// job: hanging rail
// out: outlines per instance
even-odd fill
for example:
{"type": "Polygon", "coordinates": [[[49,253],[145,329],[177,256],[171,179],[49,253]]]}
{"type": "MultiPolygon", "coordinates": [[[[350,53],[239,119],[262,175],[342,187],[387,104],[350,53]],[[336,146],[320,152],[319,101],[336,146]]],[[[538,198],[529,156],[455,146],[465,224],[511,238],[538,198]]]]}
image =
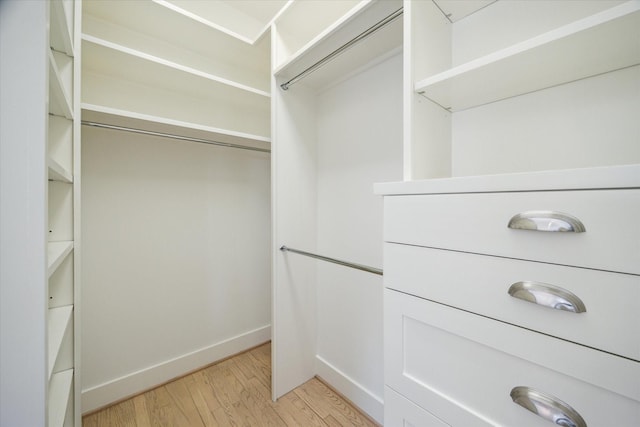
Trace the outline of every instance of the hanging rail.
{"type": "Polygon", "coordinates": [[[391,14],[363,32],[337,49],[332,52],[286,82],[280,85],[283,90],[288,90],[290,86],[318,69],[348,49],[393,21],[403,14],[403,8],[400,8],[391,14]]]}
{"type": "Polygon", "coordinates": [[[317,259],[333,263],[352,268],[368,272],[379,275],[383,275],[383,270],[381,269],[355,263],[340,260],[307,252],[287,247],[283,245],[279,250],[284,251],[295,253],[317,259]]]}
{"type": "Polygon", "coordinates": [[[124,131],[128,132],[174,139],[207,144],[231,148],[270,153],[272,150],[257,147],[245,146],[237,144],[223,142],[204,139],[173,134],[151,131],[128,127],[104,124],[90,121],[82,121],[81,124],[87,126],[124,131]]]}

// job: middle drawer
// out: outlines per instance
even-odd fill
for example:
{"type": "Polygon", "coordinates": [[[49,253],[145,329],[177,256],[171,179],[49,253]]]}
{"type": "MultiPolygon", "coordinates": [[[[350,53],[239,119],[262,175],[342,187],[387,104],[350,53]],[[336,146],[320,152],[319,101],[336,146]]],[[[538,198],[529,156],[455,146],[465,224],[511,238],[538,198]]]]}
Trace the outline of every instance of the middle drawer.
{"type": "Polygon", "coordinates": [[[504,258],[397,244],[385,243],[384,259],[385,287],[393,289],[564,339],[640,361],[640,276],[614,273],[504,258]],[[540,302],[552,305],[559,300],[552,294],[545,295],[545,286],[558,287],[573,294],[584,304],[585,312],[576,313],[552,308],[513,297],[508,292],[511,286],[519,282],[534,282],[542,287],[543,291],[537,291],[540,302]]]}

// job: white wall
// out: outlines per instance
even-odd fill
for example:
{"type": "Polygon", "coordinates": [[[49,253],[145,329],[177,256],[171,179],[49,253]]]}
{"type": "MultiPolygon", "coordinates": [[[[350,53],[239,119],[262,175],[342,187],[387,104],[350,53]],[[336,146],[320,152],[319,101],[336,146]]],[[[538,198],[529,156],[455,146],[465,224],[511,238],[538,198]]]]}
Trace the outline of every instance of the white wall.
{"type": "Polygon", "coordinates": [[[0,426],[23,427],[46,425],[47,371],[46,322],[47,296],[46,239],[47,231],[46,173],[47,109],[48,88],[47,81],[48,65],[46,53],[48,48],[48,3],[1,0],[0,5],[0,264],[0,426]]]}
{"type": "Polygon", "coordinates": [[[270,336],[270,160],[267,154],[94,128],[84,127],[82,160],[83,282],[82,376],[83,408],[86,412],[267,340],[270,336]]]}
{"type": "MultiPolygon", "coordinates": [[[[382,229],[383,209],[382,198],[373,194],[372,187],[375,182],[398,181],[402,179],[402,56],[399,54],[321,93],[317,99],[317,158],[318,252],[328,256],[382,268],[382,229]]],[[[383,373],[383,331],[382,276],[318,261],[317,300],[317,373],[376,419],[382,421],[383,373]]]]}
{"type": "Polygon", "coordinates": [[[640,162],[640,122],[637,117],[640,106],[640,65],[574,82],[553,88],[460,112],[453,116],[453,168],[454,176],[590,167],[612,165],[634,164],[640,162]]]}

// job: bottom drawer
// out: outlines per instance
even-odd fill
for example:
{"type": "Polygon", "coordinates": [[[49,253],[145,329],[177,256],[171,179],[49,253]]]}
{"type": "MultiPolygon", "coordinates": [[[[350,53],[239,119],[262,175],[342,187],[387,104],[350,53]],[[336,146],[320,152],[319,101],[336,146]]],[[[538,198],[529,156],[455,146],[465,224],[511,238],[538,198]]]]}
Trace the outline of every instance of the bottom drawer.
{"type": "Polygon", "coordinates": [[[384,425],[390,427],[448,427],[450,426],[427,411],[426,411],[397,393],[389,387],[385,387],[384,402],[384,425]]]}
{"type": "Polygon", "coordinates": [[[391,290],[385,290],[385,383],[390,387],[450,425],[467,427],[490,425],[544,427],[550,422],[512,402],[511,393],[514,388],[524,386],[547,393],[572,407],[591,427],[613,425],[621,427],[637,426],[640,419],[640,363],[601,352],[391,290]]]}

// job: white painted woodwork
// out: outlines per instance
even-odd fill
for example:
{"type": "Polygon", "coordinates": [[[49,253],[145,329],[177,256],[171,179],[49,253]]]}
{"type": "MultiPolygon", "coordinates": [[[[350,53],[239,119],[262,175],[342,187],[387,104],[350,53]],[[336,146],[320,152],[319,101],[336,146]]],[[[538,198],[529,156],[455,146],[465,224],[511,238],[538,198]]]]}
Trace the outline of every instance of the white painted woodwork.
{"type": "MultiPolygon", "coordinates": [[[[380,268],[382,264],[382,199],[371,193],[371,184],[385,178],[400,178],[402,173],[401,137],[402,57],[396,55],[317,95],[317,225],[317,252],[330,256],[380,268]]],[[[365,391],[365,397],[361,397],[362,391],[353,391],[335,380],[330,383],[376,420],[383,420],[383,360],[382,277],[373,274],[317,261],[317,356],[346,376],[365,391]]]]}
{"type": "MultiPolygon", "coordinates": [[[[48,308],[51,308],[74,304],[74,283],[73,279],[74,275],[74,255],[66,256],[55,270],[49,277],[48,290],[48,308]]],[[[54,245],[58,243],[53,243],[54,245]]]]}
{"type": "Polygon", "coordinates": [[[640,274],[637,248],[638,242],[636,220],[640,203],[640,192],[635,184],[636,189],[578,191],[453,194],[425,195],[388,198],[385,203],[385,217],[389,220],[385,226],[385,241],[403,243],[567,265],[636,274],[640,274]],[[514,230],[506,226],[515,214],[536,210],[550,210],[569,214],[579,219],[587,230],[583,233],[536,232],[525,230],[514,230]]]}
{"type": "Polygon", "coordinates": [[[450,425],[444,422],[425,410],[396,392],[391,388],[387,386],[385,390],[384,400],[385,404],[384,424],[388,426],[425,427],[445,427],[450,425]]]}
{"type": "Polygon", "coordinates": [[[65,422],[68,412],[68,407],[71,402],[73,378],[74,375],[73,368],[53,375],[50,382],[49,389],[49,405],[48,426],[51,427],[59,427],[66,426],[65,422]]]}
{"type": "Polygon", "coordinates": [[[70,0],[50,1],[50,35],[49,33],[50,46],[57,51],[65,53],[71,57],[74,53],[74,33],[73,29],[74,25],[74,2],[70,0]]]}
{"type": "Polygon", "coordinates": [[[290,2],[286,0],[273,0],[253,2],[241,2],[230,0],[226,0],[211,2],[206,2],[190,0],[154,0],[156,3],[229,35],[252,45],[267,32],[271,23],[290,2]]]}
{"type": "MultiPolygon", "coordinates": [[[[83,154],[87,163],[83,173],[84,286],[83,351],[82,410],[88,412],[260,343],[269,339],[270,212],[269,154],[233,149],[181,140],[85,126],[83,154]]],[[[270,149],[269,34],[250,41],[212,23],[212,10],[222,21],[253,20],[252,15],[233,3],[210,5],[181,2],[117,2],[86,1],[83,10],[82,119],[86,121],[265,149],[270,149]]],[[[266,16],[280,9],[278,1],[256,7],[266,16]]]]}
{"type": "MultiPolygon", "coordinates": [[[[273,151],[274,248],[285,246],[375,266],[381,264],[380,227],[380,200],[371,195],[371,184],[383,176],[401,176],[401,147],[397,142],[401,137],[401,58],[398,53],[401,20],[389,26],[386,40],[372,38],[360,52],[355,46],[333,61],[284,91],[281,84],[400,7],[400,2],[363,2],[325,28],[310,29],[309,34],[299,41],[297,54],[287,43],[297,44],[286,32],[291,18],[297,14],[313,13],[320,3],[299,2],[295,10],[289,9],[274,23],[272,36],[275,74],[272,87],[273,151]]],[[[380,423],[383,419],[381,278],[366,273],[324,263],[295,254],[276,251],[274,255],[273,298],[273,397],[278,398],[314,375],[318,374],[380,423]]]]}
{"type": "MultiPolygon", "coordinates": [[[[298,51],[283,64],[273,70],[276,76],[286,81],[294,77],[386,17],[402,7],[401,1],[365,1],[360,3],[323,32],[298,51]]],[[[324,64],[321,72],[314,72],[304,77],[304,85],[320,90],[343,81],[369,67],[376,61],[380,62],[393,55],[397,54],[402,43],[402,18],[398,18],[392,23],[377,31],[324,64]]],[[[283,47],[277,41],[274,49],[277,54],[283,47]]],[[[280,26],[284,25],[278,19],[276,26],[280,35],[280,26]]],[[[347,3],[339,2],[334,2],[341,4],[347,3]]]]}
{"type": "MultiPolygon", "coordinates": [[[[68,182],[73,182],[73,121],[59,116],[49,115],[48,122],[48,154],[49,168],[52,169],[52,164],[56,169],[56,173],[60,175],[61,180],[68,182]]],[[[53,179],[50,175],[50,179],[53,179]]]]}
{"type": "Polygon", "coordinates": [[[626,165],[604,167],[541,171],[528,173],[519,173],[456,177],[450,178],[410,181],[378,183],[374,184],[374,192],[381,195],[405,195],[461,193],[511,192],[520,191],[548,191],[565,190],[633,188],[638,186],[640,182],[640,165],[626,165]]]}
{"type": "Polygon", "coordinates": [[[269,338],[270,257],[269,154],[89,127],[83,127],[82,221],[83,225],[83,290],[82,297],[83,411],[90,411],[265,341],[269,338]]]}
{"type": "Polygon", "coordinates": [[[498,174],[636,164],[640,163],[640,145],[638,139],[640,124],[636,118],[640,105],[640,65],[549,89],[464,111],[454,114],[453,119],[454,128],[452,140],[453,176],[467,176],[491,174],[498,174]]]}
{"type": "Polygon", "coordinates": [[[265,149],[269,149],[271,138],[256,135],[230,131],[229,130],[200,125],[190,122],[186,122],[123,110],[82,103],[82,117],[84,121],[143,130],[187,137],[191,137],[219,142],[228,143],[265,149]]]}
{"type": "Polygon", "coordinates": [[[156,2],[123,2],[116,7],[101,1],[85,1],[83,10],[84,34],[94,37],[177,64],[263,91],[269,91],[269,74],[270,36],[263,37],[253,45],[247,43],[225,33],[201,24],[192,17],[187,17],[156,2]]]}
{"type": "Polygon", "coordinates": [[[69,241],[60,241],[58,242],[48,242],[47,247],[48,276],[51,276],[62,263],[66,257],[70,254],[73,249],[73,242],[69,241]]]}
{"type": "Polygon", "coordinates": [[[72,183],[73,177],[70,171],[66,169],[59,163],[55,159],[49,158],[47,162],[48,172],[48,179],[51,181],[59,181],[67,183],[72,183]]]}
{"type": "Polygon", "coordinates": [[[447,18],[452,22],[456,22],[476,12],[498,0],[434,0],[434,2],[447,18]]]}
{"type": "Polygon", "coordinates": [[[304,2],[294,2],[278,17],[276,24],[278,29],[276,44],[273,49],[272,64],[272,69],[277,71],[288,67],[290,62],[304,52],[312,49],[315,44],[325,38],[337,28],[342,25],[363,9],[373,2],[369,0],[349,0],[337,2],[324,2],[320,0],[313,0],[304,2]]]}
{"type": "Polygon", "coordinates": [[[68,118],[73,120],[72,94],[71,90],[72,78],[71,74],[72,72],[73,62],[71,58],[58,52],[49,51],[49,107],[50,113],[68,118]]]}
{"type": "Polygon", "coordinates": [[[499,322],[391,290],[385,290],[385,305],[387,350],[385,357],[388,385],[452,425],[504,425],[543,426],[549,423],[512,402],[509,393],[515,386],[527,386],[552,394],[573,407],[591,425],[606,425],[615,413],[618,426],[633,426],[640,412],[640,394],[636,385],[640,379],[640,364],[635,362],[499,322]],[[476,418],[478,422],[462,424],[456,420],[457,413],[464,412],[476,418]]]}
{"type": "Polygon", "coordinates": [[[638,2],[601,1],[585,2],[560,1],[508,2],[502,1],[489,4],[474,13],[452,23],[434,2],[407,2],[405,40],[405,77],[414,83],[405,83],[405,179],[409,180],[552,170],[638,163],[640,158],[634,136],[640,131],[632,113],[638,109],[638,67],[640,52],[633,40],[637,39],[638,2]],[[426,91],[433,102],[417,94],[413,90],[426,91]],[[440,106],[453,109],[453,114],[440,106]]]}
{"type": "Polygon", "coordinates": [[[535,330],[560,338],[640,361],[640,280],[637,275],[609,273],[603,271],[537,263],[504,258],[396,244],[385,244],[386,267],[385,272],[386,287],[530,329],[535,330]],[[585,304],[586,313],[573,313],[531,303],[509,296],[508,291],[511,285],[521,281],[534,281],[556,286],[573,293],[585,304]],[[465,268],[450,268],[456,264],[465,268]]]}
{"type": "Polygon", "coordinates": [[[416,82],[415,90],[441,106],[454,112],[551,87],[639,64],[640,60],[640,49],[635,41],[640,35],[640,3],[629,2],[554,30],[435,75],[416,82]],[[543,68],[533,67],[537,63],[545,64],[543,68]],[[589,53],[576,56],[575,51],[589,53]]]}
{"type": "Polygon", "coordinates": [[[44,426],[47,420],[46,401],[48,394],[46,305],[47,301],[47,215],[46,197],[47,167],[46,163],[48,75],[48,2],[2,1],[0,5],[0,50],[3,56],[0,65],[0,174],[0,282],[0,426],[44,426]]]}
{"type": "Polygon", "coordinates": [[[54,367],[58,358],[59,354],[65,334],[71,325],[73,306],[58,307],[49,309],[48,318],[48,344],[49,348],[48,353],[49,358],[48,365],[49,379],[54,371],[54,367]]]}
{"type": "Polygon", "coordinates": [[[74,207],[73,186],[69,183],[54,181],[49,181],[48,185],[49,219],[48,241],[70,241],[74,240],[74,207]]]}

